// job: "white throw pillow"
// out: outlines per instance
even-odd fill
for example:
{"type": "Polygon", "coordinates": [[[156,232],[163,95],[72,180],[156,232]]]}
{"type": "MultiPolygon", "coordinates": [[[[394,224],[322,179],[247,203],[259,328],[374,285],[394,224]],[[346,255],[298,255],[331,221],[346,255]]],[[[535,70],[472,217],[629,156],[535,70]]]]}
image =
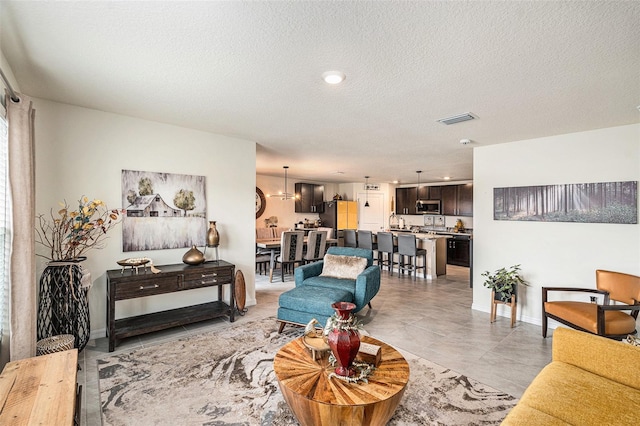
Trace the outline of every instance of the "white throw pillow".
{"type": "Polygon", "coordinates": [[[344,279],[351,279],[355,280],[359,274],[363,272],[367,265],[367,259],[362,257],[325,254],[324,259],[323,269],[320,276],[344,279]]]}

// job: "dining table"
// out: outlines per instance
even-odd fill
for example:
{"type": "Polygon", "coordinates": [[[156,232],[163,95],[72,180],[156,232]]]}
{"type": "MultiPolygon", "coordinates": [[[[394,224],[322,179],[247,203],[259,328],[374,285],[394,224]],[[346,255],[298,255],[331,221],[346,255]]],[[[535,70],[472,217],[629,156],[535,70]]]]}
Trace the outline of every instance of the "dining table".
{"type": "MultiPolygon", "coordinates": [[[[264,250],[270,250],[270,263],[269,282],[272,282],[273,274],[275,267],[275,261],[277,254],[281,247],[281,238],[274,238],[270,239],[256,239],[256,248],[264,250]]],[[[327,239],[326,242],[327,246],[338,245],[338,239],[327,239]]],[[[304,237],[304,244],[306,245],[309,237],[304,237]]]]}

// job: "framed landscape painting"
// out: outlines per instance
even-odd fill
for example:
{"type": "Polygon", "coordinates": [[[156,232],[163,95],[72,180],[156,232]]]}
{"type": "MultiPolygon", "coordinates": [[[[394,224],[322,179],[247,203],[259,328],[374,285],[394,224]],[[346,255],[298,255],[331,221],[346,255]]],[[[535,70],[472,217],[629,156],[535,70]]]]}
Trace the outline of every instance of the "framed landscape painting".
{"type": "Polygon", "coordinates": [[[607,182],[514,187],[494,188],[493,200],[494,212],[494,220],[560,222],[638,224],[638,181],[622,181],[620,182],[607,182]]]}
{"type": "Polygon", "coordinates": [[[122,204],[125,208],[126,212],[123,222],[123,252],[192,247],[192,245],[201,246],[205,244],[207,228],[206,214],[205,177],[201,176],[127,170],[122,170],[122,204]]]}

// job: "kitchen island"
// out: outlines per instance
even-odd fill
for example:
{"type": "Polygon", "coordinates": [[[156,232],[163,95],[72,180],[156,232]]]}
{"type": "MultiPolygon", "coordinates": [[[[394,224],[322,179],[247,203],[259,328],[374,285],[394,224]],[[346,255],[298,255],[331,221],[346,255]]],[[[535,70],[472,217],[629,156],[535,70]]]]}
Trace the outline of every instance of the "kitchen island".
{"type": "MultiPolygon", "coordinates": [[[[433,279],[446,274],[447,254],[447,240],[453,237],[450,235],[442,235],[431,233],[412,232],[408,230],[406,231],[393,229],[386,232],[392,232],[396,236],[400,233],[413,233],[416,237],[416,244],[418,248],[425,249],[427,252],[427,266],[425,274],[425,279],[433,279]]],[[[417,260],[420,261],[421,257],[417,260]]]]}

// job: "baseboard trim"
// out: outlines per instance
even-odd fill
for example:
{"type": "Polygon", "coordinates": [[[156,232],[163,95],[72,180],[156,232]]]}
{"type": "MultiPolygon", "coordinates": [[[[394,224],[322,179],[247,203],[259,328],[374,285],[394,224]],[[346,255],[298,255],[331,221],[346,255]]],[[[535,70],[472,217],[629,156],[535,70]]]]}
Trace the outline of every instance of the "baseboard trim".
{"type": "Polygon", "coordinates": [[[90,340],[93,340],[106,337],[106,328],[100,328],[102,329],[95,330],[91,330],[90,336],[90,340]]]}
{"type": "MultiPolygon", "coordinates": [[[[516,320],[519,321],[539,326],[542,327],[542,322],[541,318],[536,317],[524,316],[518,312],[516,320]]],[[[510,308],[503,305],[498,305],[497,308],[496,315],[501,317],[510,318],[510,308]]],[[[472,305],[472,309],[477,311],[484,312],[489,314],[491,313],[490,306],[473,303],[472,305]]],[[[561,325],[560,323],[554,320],[550,319],[548,321],[548,329],[554,329],[561,325]]]]}

